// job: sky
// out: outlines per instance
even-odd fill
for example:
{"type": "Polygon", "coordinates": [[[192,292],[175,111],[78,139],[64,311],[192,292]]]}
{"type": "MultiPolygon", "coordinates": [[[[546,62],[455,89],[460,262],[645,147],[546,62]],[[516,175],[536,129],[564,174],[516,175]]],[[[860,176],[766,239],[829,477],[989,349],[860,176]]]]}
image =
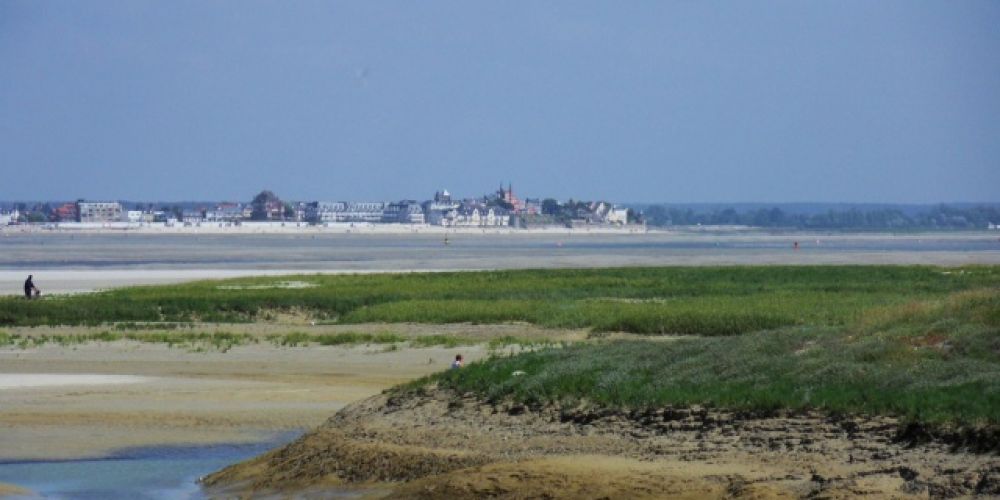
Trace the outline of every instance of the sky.
{"type": "Polygon", "coordinates": [[[0,0],[0,200],[248,200],[264,188],[296,201],[428,199],[440,188],[459,196],[478,196],[509,182],[519,196],[609,200],[624,202],[805,202],[929,203],[1000,200],[1000,2],[994,1],[607,1],[182,1],[70,1],[0,0]]]}

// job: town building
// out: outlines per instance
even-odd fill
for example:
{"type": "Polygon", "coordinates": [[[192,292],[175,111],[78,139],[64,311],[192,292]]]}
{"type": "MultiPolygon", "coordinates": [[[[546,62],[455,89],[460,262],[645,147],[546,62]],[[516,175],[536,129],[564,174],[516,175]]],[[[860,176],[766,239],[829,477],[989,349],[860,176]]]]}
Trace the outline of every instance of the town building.
{"type": "Polygon", "coordinates": [[[204,211],[200,210],[184,209],[181,214],[181,218],[182,222],[186,225],[200,225],[205,219],[204,215],[204,211]]]}
{"type": "Polygon", "coordinates": [[[132,223],[136,223],[147,222],[145,219],[145,213],[141,210],[126,210],[125,221],[132,223]]]}
{"type": "Polygon", "coordinates": [[[605,221],[610,224],[615,224],[623,226],[628,223],[628,209],[615,206],[613,206],[606,214],[605,221]]]}
{"type": "Polygon", "coordinates": [[[508,227],[510,223],[512,212],[506,209],[496,206],[490,206],[474,200],[467,200],[458,207],[442,215],[435,224],[450,227],[508,227]]]}
{"type": "Polygon", "coordinates": [[[525,215],[537,215],[541,214],[542,210],[542,200],[537,198],[526,198],[524,201],[524,207],[522,213],[525,215]]]}
{"type": "Polygon", "coordinates": [[[280,221],[285,219],[285,205],[281,200],[275,197],[268,197],[253,202],[251,208],[251,219],[261,221],[280,221]]]}
{"type": "Polygon", "coordinates": [[[511,212],[505,209],[498,207],[489,207],[482,205],[463,205],[457,212],[451,224],[450,225],[458,227],[505,227],[509,225],[511,212]]]}
{"type": "Polygon", "coordinates": [[[168,225],[172,225],[178,221],[174,213],[170,211],[157,210],[152,212],[153,222],[164,223],[168,225]]]}
{"type": "Polygon", "coordinates": [[[405,200],[403,201],[390,203],[386,205],[381,222],[390,223],[421,224],[425,224],[425,219],[424,212],[420,204],[413,200],[405,200]]]}
{"type": "Polygon", "coordinates": [[[433,225],[448,225],[442,222],[454,211],[460,207],[460,203],[453,200],[451,194],[446,190],[435,192],[434,199],[428,201],[423,204],[424,217],[426,222],[433,225]]]}
{"type": "Polygon", "coordinates": [[[206,210],[204,214],[204,219],[206,222],[223,223],[237,223],[247,218],[246,209],[249,208],[252,216],[252,207],[248,205],[245,208],[242,204],[236,203],[221,203],[212,209],[206,210]]]}
{"type": "Polygon", "coordinates": [[[343,222],[362,222],[375,223],[382,222],[384,212],[388,204],[384,202],[313,202],[307,204],[305,208],[305,217],[307,221],[317,224],[343,222]]]}
{"type": "Polygon", "coordinates": [[[53,218],[57,221],[77,221],[79,216],[78,213],[77,203],[69,202],[61,205],[53,210],[53,218]]]}
{"type": "Polygon", "coordinates": [[[510,210],[515,214],[521,214],[525,209],[525,203],[518,198],[514,193],[512,188],[512,184],[508,184],[508,188],[505,190],[501,182],[500,188],[497,192],[497,198],[503,201],[507,206],[511,207],[510,210]]]}
{"type": "Polygon", "coordinates": [[[86,202],[81,200],[76,203],[79,222],[114,222],[122,220],[122,207],[120,203],[116,202],[86,202]]]}

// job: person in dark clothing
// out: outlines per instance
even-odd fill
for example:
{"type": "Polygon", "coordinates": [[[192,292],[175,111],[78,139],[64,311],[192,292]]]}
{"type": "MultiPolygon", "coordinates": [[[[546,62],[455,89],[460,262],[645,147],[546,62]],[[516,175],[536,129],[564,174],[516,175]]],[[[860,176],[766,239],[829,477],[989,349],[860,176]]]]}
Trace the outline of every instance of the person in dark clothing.
{"type": "Polygon", "coordinates": [[[39,291],[35,286],[32,279],[32,275],[29,275],[27,279],[24,284],[24,293],[26,299],[32,299],[34,293],[39,291]]]}

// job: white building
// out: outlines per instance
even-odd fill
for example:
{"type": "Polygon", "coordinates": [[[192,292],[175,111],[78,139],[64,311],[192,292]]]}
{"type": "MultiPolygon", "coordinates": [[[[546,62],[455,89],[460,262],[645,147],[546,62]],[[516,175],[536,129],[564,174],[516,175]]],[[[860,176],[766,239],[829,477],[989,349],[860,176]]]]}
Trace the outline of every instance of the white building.
{"type": "Polygon", "coordinates": [[[200,210],[194,210],[186,209],[182,211],[182,220],[185,225],[200,225],[200,223],[204,221],[204,213],[200,210]]]}
{"type": "Polygon", "coordinates": [[[506,210],[496,207],[489,207],[481,205],[461,205],[463,206],[449,212],[439,220],[438,225],[456,227],[505,227],[509,225],[510,219],[510,214],[506,210]]]}
{"type": "Polygon", "coordinates": [[[412,200],[406,200],[404,201],[391,203],[387,204],[383,212],[382,222],[391,223],[420,224],[425,224],[425,218],[423,210],[417,202],[412,200]]]}
{"type": "Polygon", "coordinates": [[[77,203],[79,222],[109,222],[122,220],[122,208],[120,203],[116,202],[88,202],[80,201],[77,203]]]}
{"type": "Polygon", "coordinates": [[[219,204],[214,209],[206,210],[204,216],[205,222],[228,223],[237,223],[245,218],[245,211],[242,205],[233,203],[219,204]]]}
{"type": "Polygon", "coordinates": [[[606,218],[606,222],[610,224],[626,225],[628,222],[628,208],[622,208],[615,206],[607,212],[606,218]]]}
{"type": "Polygon", "coordinates": [[[452,214],[460,208],[461,204],[453,200],[451,194],[446,190],[436,192],[433,200],[425,202],[423,206],[424,217],[426,222],[435,225],[448,225],[455,214],[452,214]]]}
{"type": "Polygon", "coordinates": [[[364,222],[375,223],[382,222],[384,212],[388,204],[384,202],[313,202],[306,205],[305,213],[306,220],[315,223],[346,222],[364,222]]]}

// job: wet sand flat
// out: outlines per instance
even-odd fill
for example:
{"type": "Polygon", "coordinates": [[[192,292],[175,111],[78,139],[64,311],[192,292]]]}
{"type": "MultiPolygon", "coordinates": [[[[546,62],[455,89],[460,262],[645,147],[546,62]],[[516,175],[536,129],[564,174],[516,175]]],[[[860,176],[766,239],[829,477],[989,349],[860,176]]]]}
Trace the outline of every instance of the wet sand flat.
{"type": "Polygon", "coordinates": [[[589,233],[577,231],[564,233],[465,233],[450,235],[446,246],[440,234],[338,234],[316,233],[264,234],[118,234],[14,233],[0,237],[0,294],[19,294],[26,275],[35,274],[35,284],[47,294],[78,292],[132,285],[159,284],[254,275],[274,275],[300,273],[343,273],[633,266],[890,264],[959,265],[1000,263],[1000,233],[855,234],[707,232],[589,233]]]}
{"type": "MultiPolygon", "coordinates": [[[[51,382],[48,386],[0,388],[0,460],[62,459],[104,456],[120,448],[155,445],[260,442],[278,434],[314,428],[346,404],[375,394],[391,386],[447,367],[457,349],[432,348],[385,351],[384,346],[328,347],[277,347],[265,344],[234,347],[227,352],[198,352],[162,345],[120,341],[111,343],[93,343],[67,347],[47,344],[37,348],[0,350],[0,383],[51,382]]],[[[460,351],[472,360],[486,355],[482,348],[464,346],[460,351]]]]}

